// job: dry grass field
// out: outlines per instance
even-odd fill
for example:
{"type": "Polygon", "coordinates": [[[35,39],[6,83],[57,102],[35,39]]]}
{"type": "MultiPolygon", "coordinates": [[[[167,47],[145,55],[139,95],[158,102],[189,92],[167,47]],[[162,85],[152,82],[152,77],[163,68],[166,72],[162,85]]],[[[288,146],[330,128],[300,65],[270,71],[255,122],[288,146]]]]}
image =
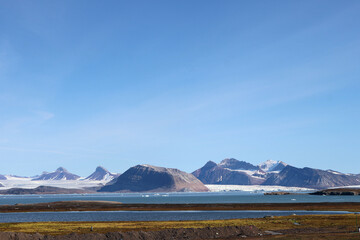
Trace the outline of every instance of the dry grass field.
{"type": "Polygon", "coordinates": [[[295,236],[299,237],[304,236],[318,234],[330,237],[337,236],[344,234],[360,238],[360,233],[355,234],[356,228],[356,218],[355,214],[348,214],[344,215],[324,215],[272,217],[253,219],[214,220],[210,221],[170,221],[162,222],[158,221],[146,222],[53,222],[31,223],[0,223],[0,231],[5,232],[40,233],[42,234],[57,235],[72,233],[98,233],[136,231],[154,231],[172,228],[199,228],[212,227],[235,226],[253,225],[264,231],[279,231],[287,235],[284,235],[275,237],[281,239],[286,236],[295,236]]]}

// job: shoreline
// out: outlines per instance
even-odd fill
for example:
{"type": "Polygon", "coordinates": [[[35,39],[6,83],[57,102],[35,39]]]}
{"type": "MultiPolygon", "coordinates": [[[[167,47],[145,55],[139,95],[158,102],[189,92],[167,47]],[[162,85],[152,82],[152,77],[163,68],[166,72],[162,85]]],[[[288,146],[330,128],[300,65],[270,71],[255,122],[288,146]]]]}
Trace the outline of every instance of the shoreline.
{"type": "Polygon", "coordinates": [[[243,204],[123,204],[118,202],[98,201],[63,201],[58,202],[30,204],[0,205],[0,212],[6,213],[15,212],[72,211],[146,211],[219,210],[289,210],[349,211],[349,214],[270,216],[259,218],[230,219],[220,220],[196,220],[174,221],[109,221],[101,222],[97,221],[39,222],[0,223],[0,239],[49,240],[72,239],[76,240],[101,239],[147,239],[151,240],[160,239],[238,239],[242,236],[252,239],[265,239],[269,238],[284,239],[336,239],[358,239],[360,235],[355,224],[359,215],[351,212],[360,212],[360,203],[347,202],[333,203],[265,203],[243,204]]]}
{"type": "Polygon", "coordinates": [[[250,237],[250,239],[276,238],[285,239],[321,239],[359,239],[360,233],[356,231],[355,223],[357,216],[354,214],[346,214],[342,215],[322,215],[290,216],[272,217],[249,219],[212,220],[194,221],[158,221],[146,222],[140,221],[84,222],[44,222],[38,223],[34,222],[22,223],[0,223],[0,239],[22,239],[26,240],[41,239],[78,239],[144,239],[220,239],[238,239],[242,236],[250,237]]]}

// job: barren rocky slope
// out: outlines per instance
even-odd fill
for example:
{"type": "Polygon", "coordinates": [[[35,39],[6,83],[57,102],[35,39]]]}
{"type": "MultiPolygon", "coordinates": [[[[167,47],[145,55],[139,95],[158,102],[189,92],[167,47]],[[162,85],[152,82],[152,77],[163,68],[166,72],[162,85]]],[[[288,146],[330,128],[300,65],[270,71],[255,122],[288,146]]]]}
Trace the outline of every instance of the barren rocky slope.
{"type": "Polygon", "coordinates": [[[137,165],[137,166],[130,168],[116,179],[113,184],[105,186],[98,191],[105,192],[113,192],[117,191],[128,192],[143,192],[147,191],[160,192],[177,192],[181,191],[200,192],[208,191],[204,184],[191,174],[183,172],[177,169],[159,167],[148,165],[137,165]]]}
{"type": "Polygon", "coordinates": [[[341,173],[322,170],[309,168],[298,168],[290,166],[286,166],[279,174],[273,174],[262,184],[267,185],[272,185],[291,186],[302,187],[317,188],[317,189],[333,187],[343,186],[360,185],[360,179],[358,175],[346,174],[341,173]]]}

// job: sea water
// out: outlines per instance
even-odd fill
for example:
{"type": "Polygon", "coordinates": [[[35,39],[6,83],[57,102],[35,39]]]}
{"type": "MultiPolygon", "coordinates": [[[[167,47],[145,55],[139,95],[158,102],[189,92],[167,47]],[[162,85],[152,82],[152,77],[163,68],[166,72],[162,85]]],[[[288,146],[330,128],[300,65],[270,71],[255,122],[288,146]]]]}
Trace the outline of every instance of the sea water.
{"type": "Polygon", "coordinates": [[[0,195],[0,205],[11,204],[18,204],[41,203],[45,202],[68,201],[80,200],[89,201],[115,201],[123,203],[134,203],[169,204],[206,203],[293,203],[297,202],[301,203],[314,202],[360,202],[360,196],[325,196],[301,194],[297,195],[264,195],[260,193],[236,192],[209,192],[207,193],[108,193],[86,194],[65,194],[43,195],[0,195]]]}
{"type": "Polygon", "coordinates": [[[286,216],[295,214],[300,215],[327,214],[346,214],[350,212],[342,211],[266,211],[262,210],[260,211],[92,211],[94,212],[88,211],[81,212],[77,211],[67,212],[42,212],[8,213],[0,213],[0,222],[30,222],[65,221],[168,221],[191,220],[213,220],[228,219],[251,218],[259,218],[267,216],[286,216]]]}

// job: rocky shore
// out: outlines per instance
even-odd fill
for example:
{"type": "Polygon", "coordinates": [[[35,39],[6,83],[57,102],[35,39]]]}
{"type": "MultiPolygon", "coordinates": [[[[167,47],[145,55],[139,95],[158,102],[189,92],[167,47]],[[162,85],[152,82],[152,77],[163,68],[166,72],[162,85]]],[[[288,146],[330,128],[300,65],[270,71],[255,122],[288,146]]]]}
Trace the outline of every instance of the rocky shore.
{"type": "Polygon", "coordinates": [[[319,191],[312,193],[309,194],[312,195],[360,195],[360,188],[337,188],[333,189],[328,189],[319,191]]]}

